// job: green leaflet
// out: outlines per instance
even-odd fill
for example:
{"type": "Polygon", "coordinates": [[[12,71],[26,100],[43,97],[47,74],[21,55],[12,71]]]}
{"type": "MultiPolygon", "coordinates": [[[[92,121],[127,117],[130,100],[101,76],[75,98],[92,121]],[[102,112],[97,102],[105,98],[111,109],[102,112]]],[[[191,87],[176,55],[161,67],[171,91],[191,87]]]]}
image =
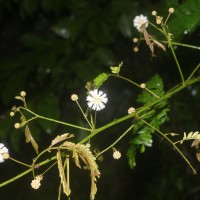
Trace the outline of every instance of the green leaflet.
{"type": "Polygon", "coordinates": [[[118,66],[110,66],[111,71],[113,74],[117,74],[118,75],[121,69],[121,67],[123,64],[123,62],[121,62],[121,64],[120,62],[118,66]]]}
{"type": "MultiPolygon", "coordinates": [[[[153,142],[152,138],[152,134],[155,130],[142,122],[139,118],[134,121],[135,125],[133,129],[133,138],[129,141],[130,143],[129,150],[128,148],[127,154],[129,161],[128,160],[129,165],[133,170],[134,166],[135,168],[136,162],[135,158],[136,154],[138,148],[142,154],[144,152],[146,147],[151,147],[153,142]]],[[[147,122],[157,129],[159,129],[160,125],[166,121],[167,119],[167,113],[169,110],[167,107],[167,101],[165,100],[166,101],[161,101],[156,104],[153,106],[149,107],[149,109],[144,111],[143,113],[140,113],[140,117],[147,122]]],[[[158,75],[156,75],[151,78],[151,80],[146,83],[146,87],[152,91],[154,93],[160,97],[164,95],[163,83],[161,79],[158,75]]],[[[147,105],[157,100],[157,98],[144,89],[141,94],[138,95],[137,101],[138,103],[142,103],[143,105],[147,105]]]]}
{"type": "Polygon", "coordinates": [[[108,78],[108,75],[106,73],[102,73],[98,75],[94,80],[95,88],[99,88],[108,78]]]}

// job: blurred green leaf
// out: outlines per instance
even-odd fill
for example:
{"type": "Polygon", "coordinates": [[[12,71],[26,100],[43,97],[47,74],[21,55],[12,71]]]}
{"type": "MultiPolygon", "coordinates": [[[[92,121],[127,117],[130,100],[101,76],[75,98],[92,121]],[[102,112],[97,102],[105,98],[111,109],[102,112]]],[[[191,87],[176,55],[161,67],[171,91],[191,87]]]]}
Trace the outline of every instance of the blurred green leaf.
{"type": "Polygon", "coordinates": [[[132,37],[133,23],[132,25],[133,17],[132,15],[127,16],[129,15],[126,14],[122,14],[119,20],[119,24],[118,25],[120,30],[124,37],[130,38],[132,37]]]}
{"type": "Polygon", "coordinates": [[[91,61],[96,62],[94,63],[98,63],[98,65],[108,66],[114,63],[115,63],[116,58],[115,57],[114,53],[108,48],[104,46],[100,46],[92,53],[91,57],[91,61]]]}
{"type": "Polygon", "coordinates": [[[177,40],[175,41],[182,39],[183,36],[188,34],[188,35],[192,33],[196,28],[200,26],[200,19],[199,15],[200,5],[200,1],[198,0],[188,0],[186,1],[185,1],[176,8],[175,7],[175,11],[170,18],[168,22],[168,24],[170,32],[170,33],[174,34],[172,36],[173,40],[177,40]]]}
{"type": "Polygon", "coordinates": [[[36,13],[35,12],[39,9],[39,1],[37,0],[22,0],[20,3],[20,13],[21,17],[25,19],[27,15],[32,16],[36,13]]]}
{"type": "Polygon", "coordinates": [[[23,43],[23,46],[29,49],[38,50],[40,51],[45,49],[47,45],[47,40],[42,38],[43,37],[32,34],[27,34],[29,33],[22,35],[19,39],[19,41],[22,45],[23,43]]]}

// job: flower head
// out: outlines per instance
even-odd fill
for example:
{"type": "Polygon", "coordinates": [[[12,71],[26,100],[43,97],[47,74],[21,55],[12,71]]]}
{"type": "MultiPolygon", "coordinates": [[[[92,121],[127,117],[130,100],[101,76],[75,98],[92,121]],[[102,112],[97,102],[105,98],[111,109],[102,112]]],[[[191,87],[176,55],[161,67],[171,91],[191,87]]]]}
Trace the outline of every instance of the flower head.
{"type": "Polygon", "coordinates": [[[3,145],[5,144],[0,143],[0,163],[4,162],[4,159],[8,159],[9,157],[9,153],[8,149],[3,145]]]}
{"type": "Polygon", "coordinates": [[[174,12],[174,8],[170,7],[172,8],[169,8],[169,13],[173,13],[174,12]]]}
{"type": "Polygon", "coordinates": [[[147,17],[141,14],[142,15],[136,16],[133,20],[133,25],[139,32],[143,32],[142,25],[145,25],[146,29],[148,26],[148,21],[147,17]]]}
{"type": "Polygon", "coordinates": [[[105,104],[107,103],[108,99],[106,95],[106,94],[101,91],[98,91],[98,89],[97,89],[90,91],[89,94],[86,99],[89,102],[87,103],[89,107],[90,108],[97,111],[102,110],[104,107],[105,109],[105,104]]]}
{"type": "Polygon", "coordinates": [[[158,24],[162,24],[163,22],[163,17],[159,16],[156,16],[156,23],[158,24]]]}
{"type": "Polygon", "coordinates": [[[39,176],[36,176],[34,180],[32,180],[31,185],[32,188],[34,189],[38,189],[41,185],[40,181],[41,181],[43,177],[41,175],[37,175],[39,176]]]}
{"type": "Polygon", "coordinates": [[[128,109],[128,114],[131,114],[135,112],[136,111],[135,108],[131,107],[128,109]]]}
{"type": "Polygon", "coordinates": [[[116,159],[120,159],[121,157],[121,153],[119,151],[115,150],[114,150],[113,154],[113,158],[116,159]]]}
{"type": "Polygon", "coordinates": [[[77,101],[78,100],[78,96],[76,94],[72,94],[71,97],[72,102],[73,101],[77,101]]]}
{"type": "Polygon", "coordinates": [[[16,129],[19,129],[21,125],[19,124],[21,123],[15,123],[14,126],[16,129]]]}

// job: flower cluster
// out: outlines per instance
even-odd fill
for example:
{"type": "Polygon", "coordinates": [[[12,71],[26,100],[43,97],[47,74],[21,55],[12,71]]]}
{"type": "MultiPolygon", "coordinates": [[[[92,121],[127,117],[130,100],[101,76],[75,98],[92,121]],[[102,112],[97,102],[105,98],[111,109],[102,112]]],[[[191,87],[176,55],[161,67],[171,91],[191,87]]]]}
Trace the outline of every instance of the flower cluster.
{"type": "Polygon", "coordinates": [[[5,147],[3,143],[0,143],[0,163],[4,162],[4,160],[9,158],[9,152],[7,148],[5,147]]]}
{"type": "Polygon", "coordinates": [[[43,177],[41,175],[37,175],[39,176],[36,176],[34,180],[32,180],[31,185],[32,188],[34,189],[38,189],[41,185],[41,183],[40,183],[43,177]]]}
{"type": "Polygon", "coordinates": [[[170,14],[174,13],[175,9],[174,11],[174,8],[169,8],[168,12],[169,10],[169,13],[164,23],[163,21],[163,17],[162,16],[158,16],[156,11],[154,11],[156,10],[152,11],[152,15],[156,17],[156,24],[159,24],[157,25],[162,24],[160,25],[166,24],[167,21],[170,15],[170,14]]]}

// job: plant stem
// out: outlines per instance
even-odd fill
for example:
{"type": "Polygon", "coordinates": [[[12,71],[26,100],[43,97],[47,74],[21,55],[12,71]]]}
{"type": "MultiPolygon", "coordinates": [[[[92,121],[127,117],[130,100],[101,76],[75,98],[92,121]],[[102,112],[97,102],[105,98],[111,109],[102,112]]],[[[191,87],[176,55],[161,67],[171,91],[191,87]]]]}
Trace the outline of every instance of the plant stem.
{"type": "Polygon", "coordinates": [[[174,141],[172,141],[164,134],[159,130],[157,129],[146,121],[142,119],[141,120],[141,121],[153,129],[157,132],[164,138],[165,138],[165,140],[171,144],[176,151],[177,149],[177,151],[180,155],[182,157],[192,170],[195,175],[197,173],[195,169],[191,164],[189,161],[184,155],[181,151],[173,142],[174,141]]]}
{"type": "Polygon", "coordinates": [[[149,23],[149,24],[162,33],[165,34],[165,32],[161,29],[157,27],[157,26],[150,22],[149,23]]]}
{"type": "Polygon", "coordinates": [[[188,80],[192,78],[195,72],[199,69],[200,65],[200,62],[197,66],[192,72],[188,78],[188,80]]]}
{"type": "MultiPolygon", "coordinates": [[[[109,75],[115,77],[116,77],[124,80],[140,88],[141,89],[141,87],[142,86],[133,81],[125,77],[119,75],[111,74],[109,75]]],[[[157,98],[161,98],[153,92],[147,88],[145,87],[146,88],[142,88],[143,89],[144,89],[152,95],[157,98]]]]}
{"type": "Polygon", "coordinates": [[[169,46],[170,48],[172,53],[177,66],[182,80],[182,84],[186,83],[185,82],[183,74],[179,63],[175,53],[172,45],[170,41],[169,46]]]}
{"type": "Polygon", "coordinates": [[[133,124],[118,138],[118,139],[105,149],[98,154],[97,153],[96,159],[98,157],[105,152],[111,148],[119,142],[133,127],[135,125],[133,124]]]}
{"type": "MultiPolygon", "coordinates": [[[[20,174],[19,174],[16,176],[2,183],[0,183],[0,187],[2,187],[12,182],[13,182],[18,179],[24,176],[32,171],[33,169],[31,166],[30,169],[27,170],[20,174]]],[[[51,161],[56,159],[56,156],[53,157],[48,159],[46,159],[46,160],[39,163],[38,165],[41,166],[46,164],[50,162],[51,161]]]]}
{"type": "Polygon", "coordinates": [[[23,165],[27,167],[31,167],[31,165],[29,165],[20,161],[17,160],[11,157],[9,157],[9,159],[19,164],[23,165]]]}
{"type": "Polygon", "coordinates": [[[91,124],[87,118],[85,113],[83,111],[77,99],[76,102],[78,106],[81,111],[81,112],[83,115],[85,119],[91,128],[92,130],[93,128],[91,124]]]}
{"type": "Polygon", "coordinates": [[[46,117],[39,115],[35,113],[27,108],[21,107],[21,109],[23,109],[32,114],[36,117],[40,119],[44,119],[45,120],[54,122],[60,124],[67,126],[73,127],[78,129],[88,131],[89,131],[90,133],[91,129],[83,127],[68,123],[61,121],[46,117]]]}
{"type": "MultiPolygon", "coordinates": [[[[192,45],[186,44],[175,42],[171,42],[171,44],[178,46],[180,46],[190,48],[196,49],[200,50],[200,47],[192,45]]],[[[167,44],[168,44],[168,41],[160,41],[167,44]]]]}

